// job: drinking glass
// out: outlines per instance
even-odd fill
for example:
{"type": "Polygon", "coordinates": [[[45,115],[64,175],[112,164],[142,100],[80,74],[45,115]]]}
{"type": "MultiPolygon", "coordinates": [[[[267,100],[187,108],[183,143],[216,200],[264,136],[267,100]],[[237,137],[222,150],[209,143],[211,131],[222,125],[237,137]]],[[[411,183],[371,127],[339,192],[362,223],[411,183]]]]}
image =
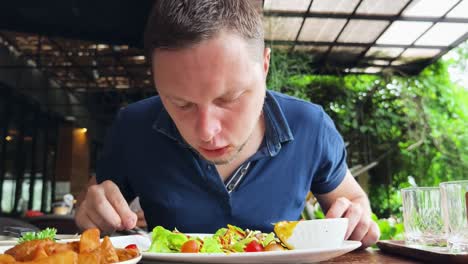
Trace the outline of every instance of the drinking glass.
{"type": "Polygon", "coordinates": [[[401,191],[403,207],[403,216],[405,231],[405,239],[408,244],[426,246],[446,246],[446,234],[443,221],[441,206],[441,197],[439,187],[411,187],[402,189],[401,191]]]}
{"type": "Polygon", "coordinates": [[[442,209],[447,237],[447,243],[450,251],[456,253],[468,253],[468,180],[463,181],[459,181],[445,182],[440,184],[442,203],[442,209]]]}

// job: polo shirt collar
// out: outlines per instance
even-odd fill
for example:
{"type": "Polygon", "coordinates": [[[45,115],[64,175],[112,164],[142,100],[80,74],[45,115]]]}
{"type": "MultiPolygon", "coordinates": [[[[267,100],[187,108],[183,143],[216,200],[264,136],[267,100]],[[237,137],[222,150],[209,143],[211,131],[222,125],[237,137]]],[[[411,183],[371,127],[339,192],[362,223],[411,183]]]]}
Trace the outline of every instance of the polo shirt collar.
{"type": "Polygon", "coordinates": [[[276,156],[279,152],[283,143],[294,140],[294,138],[289,126],[288,122],[279,104],[273,95],[273,93],[267,90],[265,101],[263,109],[266,127],[265,136],[265,141],[268,153],[271,157],[276,156]]]}
{"type": "Polygon", "coordinates": [[[173,140],[184,147],[189,148],[191,148],[189,144],[185,141],[179,132],[175,124],[170,116],[166,110],[163,106],[156,120],[153,124],[152,128],[173,140]]]}
{"type": "MultiPolygon", "coordinates": [[[[266,143],[266,149],[270,157],[276,156],[279,152],[283,143],[294,140],[294,138],[290,129],[289,125],[279,104],[272,94],[272,92],[267,90],[263,111],[266,125],[264,142],[266,143]]],[[[157,131],[161,133],[185,147],[191,148],[182,137],[170,116],[163,106],[158,116],[152,127],[157,131]]]]}

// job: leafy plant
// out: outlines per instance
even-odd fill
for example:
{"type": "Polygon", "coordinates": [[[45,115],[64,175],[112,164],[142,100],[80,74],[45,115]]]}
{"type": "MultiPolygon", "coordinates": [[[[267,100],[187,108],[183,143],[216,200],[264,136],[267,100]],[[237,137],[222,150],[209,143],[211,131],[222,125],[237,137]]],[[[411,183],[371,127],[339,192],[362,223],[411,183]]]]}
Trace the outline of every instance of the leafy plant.
{"type": "Polygon", "coordinates": [[[376,222],[379,227],[381,233],[380,240],[403,240],[404,238],[404,226],[401,220],[394,218],[382,219],[378,219],[376,215],[374,213],[371,218],[376,222]]]}
{"type": "Polygon", "coordinates": [[[468,41],[451,53],[456,54],[448,59],[441,59],[414,76],[403,76],[394,74],[376,75],[355,74],[339,75],[323,75],[313,74],[314,70],[309,64],[311,57],[307,53],[272,51],[270,73],[268,79],[268,87],[321,105],[332,118],[347,143],[348,162],[349,168],[377,164],[368,173],[369,177],[367,189],[373,210],[380,218],[401,217],[401,198],[398,193],[401,188],[409,186],[408,177],[412,176],[416,184],[423,186],[436,186],[443,181],[463,179],[468,166],[468,135],[467,131],[468,117],[468,87],[463,87],[464,81],[452,77],[450,72],[464,72],[467,76],[468,41]]]}

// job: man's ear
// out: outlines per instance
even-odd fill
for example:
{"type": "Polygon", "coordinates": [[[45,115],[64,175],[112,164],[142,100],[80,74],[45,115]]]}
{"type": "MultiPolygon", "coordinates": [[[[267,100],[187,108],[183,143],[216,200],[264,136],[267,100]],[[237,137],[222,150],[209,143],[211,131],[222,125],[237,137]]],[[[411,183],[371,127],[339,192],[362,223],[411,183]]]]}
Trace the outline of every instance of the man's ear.
{"type": "Polygon", "coordinates": [[[269,48],[264,48],[263,57],[263,67],[265,79],[266,79],[267,76],[269,71],[270,59],[271,49],[269,48]]]}

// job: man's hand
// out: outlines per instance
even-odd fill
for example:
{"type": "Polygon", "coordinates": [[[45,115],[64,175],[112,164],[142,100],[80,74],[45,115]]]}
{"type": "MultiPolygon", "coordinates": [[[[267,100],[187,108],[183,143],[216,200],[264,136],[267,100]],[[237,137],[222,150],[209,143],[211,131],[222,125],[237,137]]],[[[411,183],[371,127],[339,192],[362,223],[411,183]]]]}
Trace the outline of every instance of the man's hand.
{"type": "Polygon", "coordinates": [[[100,229],[103,233],[109,234],[116,230],[122,230],[131,229],[135,227],[137,220],[137,215],[131,211],[127,202],[124,198],[118,187],[111,181],[106,181],[100,184],[91,185],[88,189],[85,197],[78,208],[75,218],[77,226],[82,229],[86,229],[96,227],[100,229]]]}
{"type": "Polygon", "coordinates": [[[338,218],[343,217],[349,219],[348,229],[345,238],[350,240],[361,241],[363,249],[370,246],[376,242],[380,236],[380,231],[376,223],[371,220],[371,208],[366,194],[359,185],[351,174],[348,169],[345,177],[341,183],[332,191],[328,193],[322,194],[316,196],[322,208],[326,214],[326,218],[338,218]]]}
{"type": "Polygon", "coordinates": [[[140,210],[136,212],[137,217],[137,221],[136,226],[140,228],[147,228],[147,223],[144,215],[144,211],[142,210],[140,210]]]}
{"type": "Polygon", "coordinates": [[[340,217],[348,218],[348,228],[346,233],[345,238],[350,240],[361,241],[362,245],[361,248],[365,248],[375,243],[379,239],[380,235],[380,231],[377,225],[371,218],[369,211],[362,207],[361,203],[357,202],[350,201],[348,198],[340,197],[333,203],[329,209],[326,214],[326,218],[342,218],[340,217]]]}

